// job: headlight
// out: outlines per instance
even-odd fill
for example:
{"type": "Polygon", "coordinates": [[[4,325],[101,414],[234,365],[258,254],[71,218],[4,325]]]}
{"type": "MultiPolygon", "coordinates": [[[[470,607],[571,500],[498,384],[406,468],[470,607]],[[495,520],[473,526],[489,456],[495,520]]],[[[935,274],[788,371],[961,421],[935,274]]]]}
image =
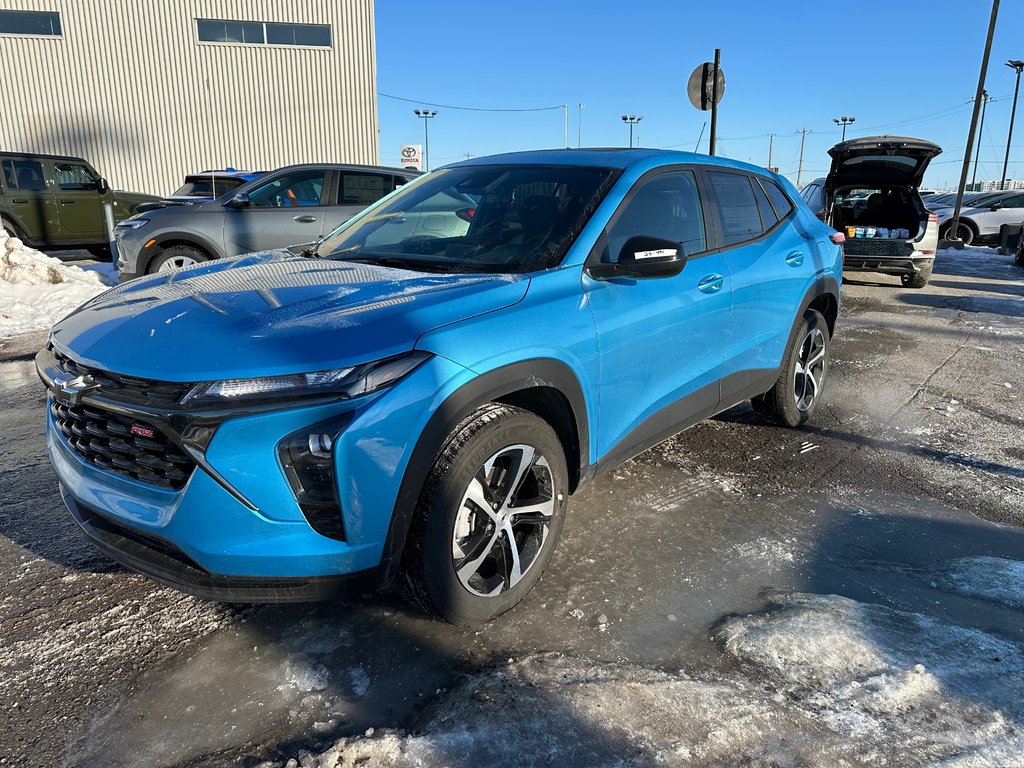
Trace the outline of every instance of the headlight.
{"type": "Polygon", "coordinates": [[[136,230],[148,224],[150,219],[140,218],[134,218],[134,217],[122,221],[117,224],[115,228],[119,228],[132,230],[136,230]]]}
{"type": "Polygon", "coordinates": [[[346,399],[373,392],[394,383],[412,371],[431,356],[427,353],[415,351],[407,354],[353,367],[309,373],[205,382],[195,385],[181,401],[181,405],[212,404],[226,405],[245,401],[325,395],[335,395],[346,399]]]}

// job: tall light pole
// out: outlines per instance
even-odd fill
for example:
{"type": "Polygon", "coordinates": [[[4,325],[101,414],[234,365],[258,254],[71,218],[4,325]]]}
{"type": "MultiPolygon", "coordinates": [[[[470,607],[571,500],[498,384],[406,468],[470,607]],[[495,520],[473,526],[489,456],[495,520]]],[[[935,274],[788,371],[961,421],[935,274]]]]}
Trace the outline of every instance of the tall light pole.
{"type": "Polygon", "coordinates": [[[840,125],[842,126],[842,137],[841,141],[845,142],[845,136],[846,130],[848,125],[854,123],[856,118],[852,117],[843,116],[838,119],[833,119],[833,121],[837,126],[840,125]]]}
{"type": "Polygon", "coordinates": [[[576,105],[578,112],[578,148],[582,148],[582,112],[586,105],[582,103],[577,103],[576,105]]]}
{"type": "Polygon", "coordinates": [[[1024,69],[1024,61],[1020,60],[1009,60],[1005,65],[1014,69],[1016,73],[1016,81],[1010,119],[1000,186],[1001,191],[1005,186],[1007,172],[1008,160],[1014,124],[1021,74],[1024,69]]]}
{"type": "Polygon", "coordinates": [[[629,147],[633,148],[633,127],[644,119],[642,116],[630,115],[622,115],[621,118],[623,122],[629,124],[629,147]]]}
{"type": "Polygon", "coordinates": [[[987,104],[991,100],[986,90],[982,90],[982,100],[980,120],[976,140],[977,142],[975,154],[974,166],[971,183],[972,191],[978,191],[975,187],[981,146],[983,135],[983,129],[987,104]]]}
{"type": "Polygon", "coordinates": [[[428,120],[437,116],[437,111],[415,109],[414,112],[416,116],[424,120],[424,159],[425,171],[429,171],[429,143],[428,120]]]}

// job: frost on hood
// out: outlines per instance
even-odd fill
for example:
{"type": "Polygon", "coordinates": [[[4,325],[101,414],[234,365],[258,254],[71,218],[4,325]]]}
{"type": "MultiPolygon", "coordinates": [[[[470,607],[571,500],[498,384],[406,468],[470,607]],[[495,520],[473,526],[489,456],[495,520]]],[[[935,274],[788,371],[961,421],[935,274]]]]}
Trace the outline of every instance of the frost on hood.
{"type": "Polygon", "coordinates": [[[107,286],[100,272],[67,264],[24,245],[20,239],[9,237],[0,230],[0,338],[46,329],[89,299],[105,290],[107,286]]]}
{"type": "Polygon", "coordinates": [[[725,653],[719,671],[691,674],[546,654],[528,657],[470,677],[439,700],[419,731],[409,734],[372,728],[368,736],[342,739],[320,757],[320,766],[478,766],[482,765],[693,766],[746,765],[777,766],[948,766],[1006,768],[1024,765],[1024,700],[1024,658],[1021,647],[976,629],[944,624],[932,618],[832,596],[780,595],[761,614],[725,619],[714,632],[725,653]]]}

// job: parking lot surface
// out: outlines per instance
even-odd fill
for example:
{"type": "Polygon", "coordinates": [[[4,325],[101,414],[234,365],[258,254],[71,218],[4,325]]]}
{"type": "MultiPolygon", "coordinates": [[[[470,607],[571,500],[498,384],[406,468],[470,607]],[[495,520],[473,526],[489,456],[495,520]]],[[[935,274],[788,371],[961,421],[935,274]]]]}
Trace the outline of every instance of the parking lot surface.
{"type": "Polygon", "coordinates": [[[793,431],[761,425],[744,403],[624,464],[574,497],[560,547],[547,574],[519,607],[480,629],[457,628],[427,619],[391,594],[318,605],[246,607],[208,603],[165,589],[112,563],[87,544],[60,503],[41,434],[45,397],[31,364],[42,333],[0,342],[0,572],[0,693],[8,704],[0,715],[0,753],[10,765],[139,766],[354,764],[364,758],[383,765],[580,764],[716,765],[724,762],[817,765],[1019,765],[1024,721],[1024,446],[1024,270],[989,248],[941,252],[926,290],[906,290],[893,277],[847,274],[826,396],[809,428],[793,431]]]}

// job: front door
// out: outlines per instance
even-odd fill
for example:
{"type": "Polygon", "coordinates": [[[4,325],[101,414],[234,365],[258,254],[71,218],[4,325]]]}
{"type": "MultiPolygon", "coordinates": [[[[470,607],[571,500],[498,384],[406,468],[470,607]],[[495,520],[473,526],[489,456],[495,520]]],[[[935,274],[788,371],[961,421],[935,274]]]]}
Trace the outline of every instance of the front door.
{"type": "Polygon", "coordinates": [[[53,242],[59,229],[59,219],[53,189],[47,184],[45,170],[42,162],[35,159],[3,159],[0,163],[0,177],[4,190],[4,202],[23,230],[23,234],[36,243],[44,243],[53,242]]]}
{"type": "Polygon", "coordinates": [[[225,207],[224,234],[225,255],[230,256],[285,247],[317,240],[323,232],[327,200],[326,170],[322,168],[292,169],[273,175],[249,193],[249,206],[242,208],[225,207]]]}
{"type": "Polygon", "coordinates": [[[52,167],[58,215],[60,220],[60,241],[74,243],[106,241],[106,230],[102,205],[102,197],[98,189],[99,178],[89,166],[81,162],[70,161],[52,161],[52,167]]]}
{"type": "Polygon", "coordinates": [[[632,454],[715,412],[720,398],[719,377],[725,357],[725,340],[730,318],[731,282],[723,257],[710,251],[698,180],[692,170],[672,170],[643,177],[628,194],[591,255],[591,261],[614,262],[628,238],[643,235],[682,243],[689,259],[680,275],[664,278],[595,280],[584,273],[582,285],[595,320],[599,352],[599,390],[598,453],[604,458],[632,454]]]}

